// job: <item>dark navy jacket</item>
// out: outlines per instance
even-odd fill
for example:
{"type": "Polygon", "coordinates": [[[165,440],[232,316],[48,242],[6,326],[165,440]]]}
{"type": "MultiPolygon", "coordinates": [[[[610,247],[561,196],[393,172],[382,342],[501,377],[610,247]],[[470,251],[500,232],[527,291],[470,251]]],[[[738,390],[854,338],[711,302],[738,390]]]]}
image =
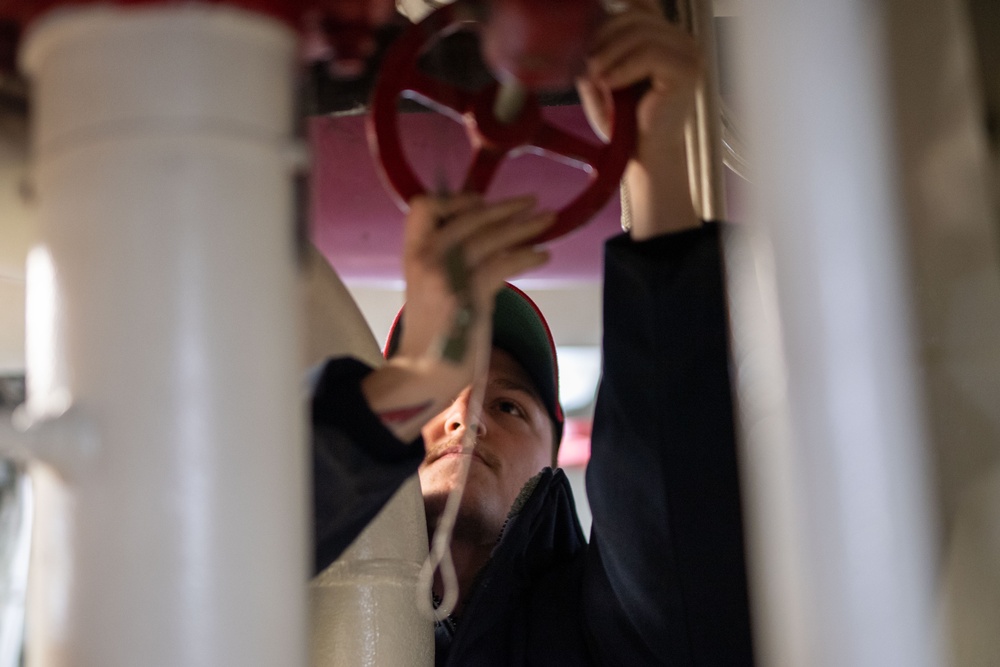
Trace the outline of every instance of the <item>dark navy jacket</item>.
{"type": "MultiPolygon", "coordinates": [[[[752,657],[728,363],[728,333],[717,225],[637,243],[623,235],[607,242],[604,299],[604,371],[596,410],[587,486],[593,517],[591,539],[586,543],[577,519],[568,482],[561,471],[546,470],[531,481],[511,515],[491,559],[477,579],[448,649],[447,628],[439,628],[438,664],[471,666],[510,665],[699,665],[721,667],[753,664],[752,657]]],[[[423,443],[404,445],[392,436],[366,406],[358,385],[369,369],[354,360],[330,361],[320,377],[313,402],[316,572],[323,570],[343,551],[422,460],[423,443]]]]}

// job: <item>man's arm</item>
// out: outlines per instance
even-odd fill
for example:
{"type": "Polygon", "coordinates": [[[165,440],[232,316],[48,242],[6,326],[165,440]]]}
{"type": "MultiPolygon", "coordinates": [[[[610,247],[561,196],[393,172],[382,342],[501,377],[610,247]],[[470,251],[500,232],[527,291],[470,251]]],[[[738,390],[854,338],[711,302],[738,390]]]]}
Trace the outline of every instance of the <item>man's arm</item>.
{"type": "Polygon", "coordinates": [[[607,137],[610,126],[611,90],[638,84],[647,87],[637,107],[637,143],[635,156],[626,169],[624,180],[631,210],[631,237],[636,240],[645,240],[661,234],[698,227],[702,223],[694,211],[688,179],[684,126],[694,108],[694,91],[704,64],[697,42],[679,27],[666,21],[661,13],[658,0],[630,0],[628,10],[609,19],[597,33],[587,65],[587,75],[578,82],[578,89],[589,120],[597,133],[607,137]]]}
{"type": "Polygon", "coordinates": [[[521,197],[485,205],[477,194],[464,194],[449,198],[420,197],[412,201],[405,229],[403,264],[406,287],[406,311],[401,344],[387,364],[364,379],[362,388],[368,403],[392,432],[405,441],[416,438],[425,422],[445,408],[472,380],[479,364],[484,370],[490,348],[492,312],[496,294],[507,279],[547,262],[548,252],[523,244],[555,221],[552,212],[533,212],[534,197],[521,197]],[[458,256],[472,307],[464,354],[459,360],[442,356],[442,341],[451,333],[462,296],[455,293],[447,264],[458,256]]]}
{"type": "Polygon", "coordinates": [[[342,553],[376,515],[406,479],[415,473],[425,453],[421,441],[406,443],[399,440],[370,409],[361,390],[361,382],[374,371],[353,357],[329,360],[322,368],[314,389],[310,413],[311,418],[314,531],[314,575],[323,571],[342,553]]]}
{"type": "MultiPolygon", "coordinates": [[[[585,595],[588,624],[593,628],[612,628],[652,664],[750,665],[752,660],[736,454],[729,378],[727,323],[717,225],[706,226],[637,243],[622,235],[607,246],[605,296],[605,365],[594,424],[592,458],[586,477],[593,521],[585,595]]],[[[600,646],[602,659],[611,660],[624,648],[611,641],[600,646]]]]}
{"type": "Polygon", "coordinates": [[[594,521],[584,591],[586,615],[600,663],[617,663],[627,655],[632,664],[712,665],[751,665],[752,657],[728,357],[728,332],[718,226],[701,224],[692,208],[683,135],[684,121],[693,107],[694,87],[702,64],[692,39],[664,21],[654,0],[631,0],[632,9],[612,19],[603,30],[591,66],[590,111],[602,86],[615,87],[646,79],[651,83],[638,108],[639,147],[625,175],[632,211],[632,234],[611,240],[606,247],[604,303],[604,372],[595,416],[591,460],[586,477],[594,521]]]}
{"type": "Polygon", "coordinates": [[[552,214],[532,212],[533,197],[484,204],[476,195],[460,195],[449,199],[423,198],[413,200],[406,224],[403,264],[407,287],[406,321],[398,354],[376,370],[350,358],[328,361],[319,375],[312,403],[315,572],[321,571],[340,555],[410,475],[414,473],[425,455],[419,431],[427,420],[442,410],[470,383],[477,360],[486,361],[490,348],[492,309],[496,292],[507,278],[545,262],[548,253],[522,244],[554,221],[552,214]],[[444,265],[447,253],[461,253],[474,312],[465,354],[459,359],[442,358],[440,343],[449,334],[458,304],[444,265]]]}

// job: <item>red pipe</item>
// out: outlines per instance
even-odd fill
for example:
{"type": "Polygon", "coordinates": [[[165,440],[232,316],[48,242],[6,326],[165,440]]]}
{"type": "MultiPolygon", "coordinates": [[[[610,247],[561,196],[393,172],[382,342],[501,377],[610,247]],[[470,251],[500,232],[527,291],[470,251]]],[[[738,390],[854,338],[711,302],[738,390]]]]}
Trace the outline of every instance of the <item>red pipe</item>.
{"type": "MultiPolygon", "coordinates": [[[[204,5],[226,5],[260,13],[281,20],[297,30],[305,30],[308,20],[319,26],[333,51],[335,59],[364,59],[375,47],[374,32],[394,17],[395,7],[393,0],[198,0],[204,5]]],[[[163,0],[0,0],[0,73],[15,71],[17,46],[21,34],[26,26],[40,16],[57,7],[80,6],[99,4],[106,5],[135,6],[173,3],[163,0]]]]}

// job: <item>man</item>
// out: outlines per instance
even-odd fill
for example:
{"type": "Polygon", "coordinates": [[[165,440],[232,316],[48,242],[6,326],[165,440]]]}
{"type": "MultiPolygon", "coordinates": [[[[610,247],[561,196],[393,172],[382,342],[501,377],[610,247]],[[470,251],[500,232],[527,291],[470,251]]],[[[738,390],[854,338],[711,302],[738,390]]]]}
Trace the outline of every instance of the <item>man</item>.
{"type": "Polygon", "coordinates": [[[752,664],[728,372],[726,322],[716,226],[700,222],[691,208],[683,134],[701,61],[692,40],[662,18],[655,0],[631,0],[628,10],[609,19],[598,33],[581,90],[589,118],[598,130],[606,128],[608,90],[649,79],[650,86],[638,105],[639,146],[624,178],[631,196],[631,234],[610,240],[606,249],[604,371],[595,420],[588,489],[594,516],[590,544],[584,541],[564,474],[548,468],[563,423],[555,385],[549,382],[546,345],[536,331],[545,321],[534,315],[534,335],[517,326],[504,331],[512,309],[532,308],[520,295],[502,287],[507,279],[546,261],[546,252],[523,244],[553,222],[552,214],[535,212],[531,197],[486,204],[477,195],[415,199],[407,220],[404,263],[407,292],[405,323],[392,334],[394,353],[385,366],[374,371],[353,360],[330,361],[319,379],[313,404],[317,571],[322,570],[345,548],[408,475],[419,468],[430,530],[436,525],[459,474],[465,431],[476,430],[468,482],[451,544],[460,586],[455,617],[437,627],[437,665],[743,665],[752,664]],[[440,353],[461,304],[451,288],[445,264],[458,247],[468,271],[472,318],[467,351],[450,359],[440,353]],[[467,409],[477,363],[489,359],[482,414],[473,424],[467,409]]]}

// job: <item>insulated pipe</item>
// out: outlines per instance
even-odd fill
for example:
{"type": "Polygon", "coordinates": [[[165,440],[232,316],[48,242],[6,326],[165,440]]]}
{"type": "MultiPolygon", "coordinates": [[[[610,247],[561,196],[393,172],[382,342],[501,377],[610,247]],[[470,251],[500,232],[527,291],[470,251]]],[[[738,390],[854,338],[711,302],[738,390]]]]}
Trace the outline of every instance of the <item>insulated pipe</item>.
{"type": "Polygon", "coordinates": [[[30,30],[19,54],[33,84],[35,178],[41,241],[28,263],[28,396],[20,421],[40,442],[61,429],[74,433],[48,461],[54,483],[39,487],[30,594],[29,665],[153,666],[298,665],[306,664],[306,563],[305,464],[295,321],[295,245],[292,221],[292,90],[296,37],[284,24],[220,5],[172,3],[123,9],[101,6],[67,7],[41,18],[30,30]]]}
{"type": "MultiPolygon", "coordinates": [[[[429,667],[434,664],[434,630],[432,620],[420,614],[417,603],[419,572],[428,552],[426,520],[418,479],[415,474],[394,496],[337,561],[315,577],[310,586],[310,658],[312,667],[429,667]]],[[[385,363],[381,350],[350,293],[323,257],[314,250],[307,256],[305,277],[302,286],[306,307],[306,364],[310,367],[329,357],[352,356],[374,367],[385,363]]]]}
{"type": "Polygon", "coordinates": [[[400,667],[429,667],[434,664],[435,652],[433,618],[422,616],[417,606],[417,595],[423,593],[418,584],[418,577],[428,551],[425,511],[418,478],[415,474],[401,488],[342,556],[314,579],[310,589],[311,619],[311,650],[313,667],[400,667]]]}
{"type": "Polygon", "coordinates": [[[860,0],[818,3],[803,0],[765,0],[746,13],[747,31],[739,52],[749,136],[755,139],[755,179],[748,225],[751,243],[732,245],[727,255],[743,437],[743,460],[757,647],[761,666],[862,667],[931,667],[942,663],[933,609],[932,525],[925,466],[926,446],[914,352],[897,174],[901,168],[894,149],[886,43],[891,30],[884,18],[885,3],[860,0]]]}

